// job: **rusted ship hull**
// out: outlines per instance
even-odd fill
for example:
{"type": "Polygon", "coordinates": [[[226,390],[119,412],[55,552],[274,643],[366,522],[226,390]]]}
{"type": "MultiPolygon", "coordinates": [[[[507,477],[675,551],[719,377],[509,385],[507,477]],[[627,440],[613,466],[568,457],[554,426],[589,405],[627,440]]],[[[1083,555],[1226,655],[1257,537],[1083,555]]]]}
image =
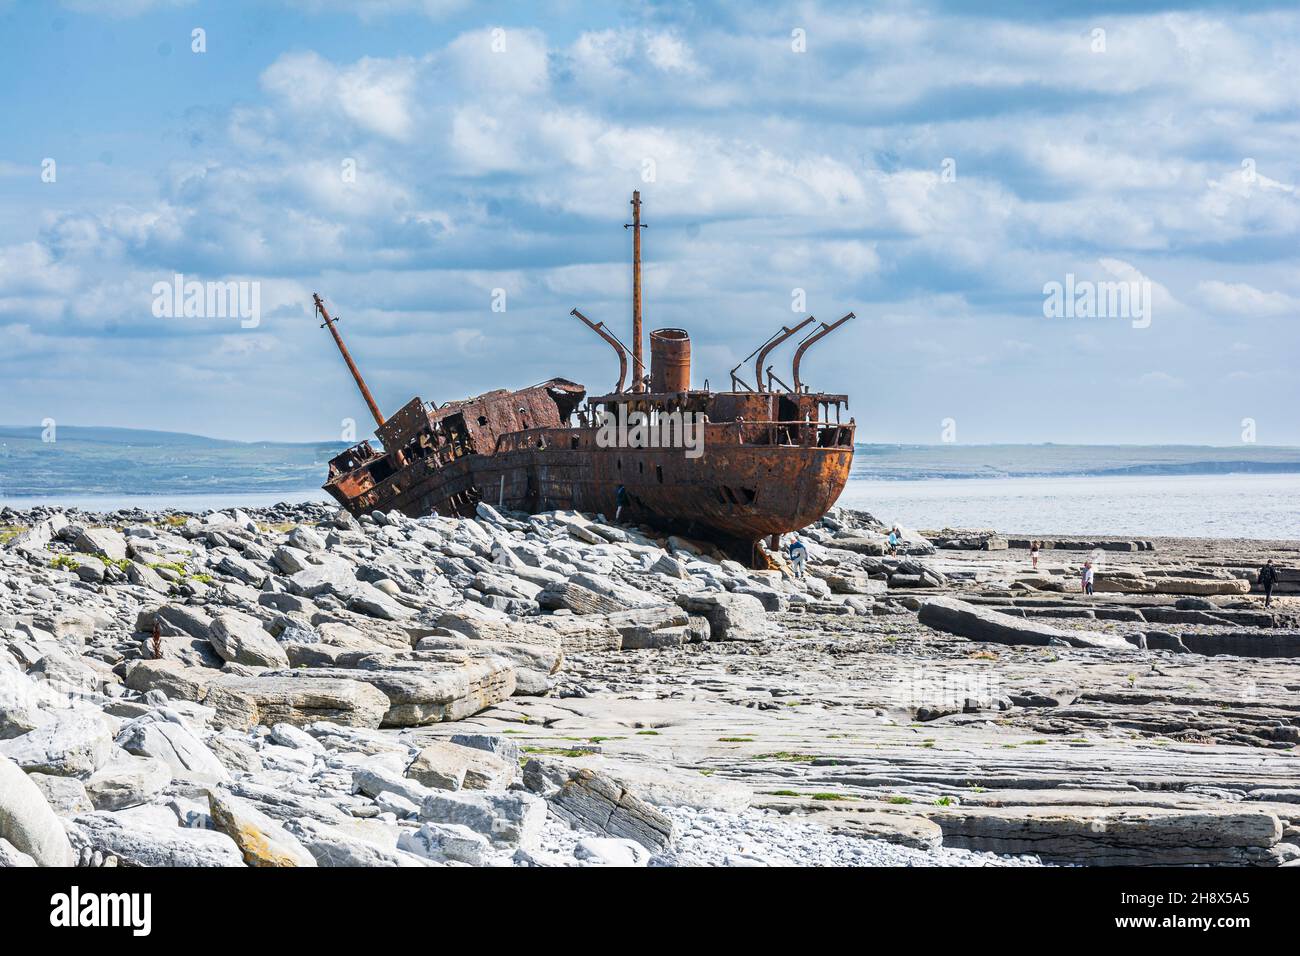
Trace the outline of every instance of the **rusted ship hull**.
{"type": "Polygon", "coordinates": [[[851,449],[819,449],[748,448],[701,459],[679,459],[671,466],[677,475],[660,483],[655,478],[665,459],[646,450],[606,450],[588,455],[539,452],[513,453],[511,459],[527,455],[525,461],[486,461],[482,471],[485,487],[492,489],[494,476],[502,489],[513,484],[513,493],[501,496],[507,506],[525,510],[565,508],[614,516],[618,484],[623,484],[629,501],[623,519],[691,530],[693,526],[745,542],[797,530],[820,518],[831,508],[846,483],[852,455],[851,449]],[[623,471],[637,471],[638,475],[619,482],[619,462],[623,471]]]}
{"type": "Polygon", "coordinates": [[[505,436],[495,453],[468,455],[439,468],[409,467],[389,481],[350,498],[338,487],[326,486],[342,505],[355,513],[394,508],[413,517],[432,513],[470,515],[478,502],[529,512],[567,508],[614,517],[620,484],[626,492],[623,519],[688,530],[712,531],[727,538],[749,541],[802,528],[826,514],[845,486],[852,462],[851,426],[801,426],[808,444],[756,444],[751,439],[772,430],[760,424],[706,426],[703,453],[697,458],[686,457],[681,449],[601,448],[594,428],[542,428],[505,436]]]}

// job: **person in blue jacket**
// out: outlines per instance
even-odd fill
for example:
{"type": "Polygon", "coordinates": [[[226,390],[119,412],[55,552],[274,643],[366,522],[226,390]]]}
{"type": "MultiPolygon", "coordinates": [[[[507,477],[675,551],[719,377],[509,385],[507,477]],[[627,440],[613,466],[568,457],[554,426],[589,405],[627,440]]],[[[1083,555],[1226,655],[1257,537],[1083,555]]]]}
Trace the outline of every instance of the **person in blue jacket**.
{"type": "Polygon", "coordinates": [[[807,558],[807,551],[806,547],[797,534],[793,534],[788,547],[789,558],[796,578],[801,580],[804,575],[804,568],[807,558]]]}

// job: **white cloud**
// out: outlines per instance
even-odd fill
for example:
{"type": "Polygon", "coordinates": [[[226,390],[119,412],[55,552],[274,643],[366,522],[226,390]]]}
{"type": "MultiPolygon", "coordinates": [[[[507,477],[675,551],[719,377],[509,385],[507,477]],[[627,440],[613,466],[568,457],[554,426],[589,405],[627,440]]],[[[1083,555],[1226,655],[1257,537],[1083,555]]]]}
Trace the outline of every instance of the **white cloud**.
{"type": "Polygon", "coordinates": [[[348,67],[339,67],[314,52],[284,54],[262,73],[261,82],[263,89],[299,117],[341,116],[358,128],[393,140],[406,140],[413,124],[411,97],[417,68],[416,62],[406,58],[387,60],[364,57],[348,67]]]}
{"type": "Polygon", "coordinates": [[[449,67],[459,90],[474,98],[484,98],[495,95],[532,96],[542,94],[548,86],[548,50],[545,36],[538,30],[497,27],[468,32],[459,36],[440,54],[439,59],[449,67]]]}
{"type": "Polygon", "coordinates": [[[1217,314],[1244,317],[1269,317],[1300,314],[1300,299],[1282,292],[1265,292],[1245,283],[1230,283],[1217,280],[1206,280],[1197,284],[1196,291],[1204,307],[1217,314]]]}
{"type": "Polygon", "coordinates": [[[647,59],[658,69],[667,73],[674,73],[689,76],[699,73],[700,69],[689,46],[679,37],[669,33],[659,32],[647,34],[644,41],[647,59]]]}

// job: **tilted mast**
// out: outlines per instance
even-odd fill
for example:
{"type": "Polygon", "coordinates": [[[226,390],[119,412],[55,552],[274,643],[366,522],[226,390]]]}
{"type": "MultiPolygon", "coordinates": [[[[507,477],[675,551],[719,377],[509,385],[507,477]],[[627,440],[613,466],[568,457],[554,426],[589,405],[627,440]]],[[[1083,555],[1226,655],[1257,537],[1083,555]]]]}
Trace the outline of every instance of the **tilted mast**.
{"type": "Polygon", "coordinates": [[[373,398],[349,352],[336,328],[335,321],[327,311],[319,294],[314,293],[313,297],[316,309],[323,319],[322,327],[328,327],[341,354],[373,416],[377,426],[384,426],[385,419],[373,398]]]}

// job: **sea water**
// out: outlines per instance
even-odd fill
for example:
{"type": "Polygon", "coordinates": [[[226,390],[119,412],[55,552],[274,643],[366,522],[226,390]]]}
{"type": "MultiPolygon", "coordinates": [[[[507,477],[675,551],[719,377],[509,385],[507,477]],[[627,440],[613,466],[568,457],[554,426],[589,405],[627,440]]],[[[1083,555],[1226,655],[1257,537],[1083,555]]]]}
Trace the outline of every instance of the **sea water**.
{"type": "Polygon", "coordinates": [[[1098,477],[1029,477],[899,480],[852,477],[837,504],[870,512],[881,521],[914,528],[991,528],[1004,533],[1130,535],[1137,537],[1202,537],[1300,540],[1300,475],[1243,474],[1098,477]]]}

